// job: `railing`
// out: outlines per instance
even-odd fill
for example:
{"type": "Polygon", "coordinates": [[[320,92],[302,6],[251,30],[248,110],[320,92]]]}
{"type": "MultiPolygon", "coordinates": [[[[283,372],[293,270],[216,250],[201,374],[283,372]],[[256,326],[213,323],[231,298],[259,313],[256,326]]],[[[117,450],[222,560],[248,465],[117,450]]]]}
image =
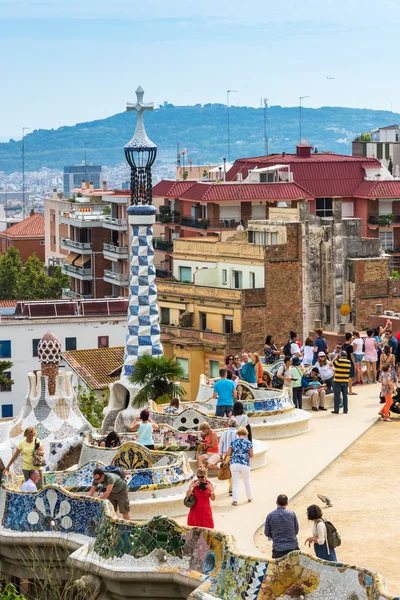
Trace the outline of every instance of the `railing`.
{"type": "Polygon", "coordinates": [[[368,222],[369,224],[378,225],[382,227],[389,226],[393,223],[400,223],[400,215],[392,214],[383,214],[379,215],[370,215],[368,218],[368,222]]]}
{"type": "Polygon", "coordinates": [[[181,217],[181,226],[185,227],[189,227],[199,229],[236,229],[240,225],[247,228],[247,222],[236,218],[218,219],[212,219],[185,217],[181,217]]]}
{"type": "Polygon", "coordinates": [[[68,238],[61,238],[61,244],[68,247],[79,250],[91,250],[91,242],[77,242],[68,238]]]}
{"type": "Polygon", "coordinates": [[[153,245],[155,249],[168,252],[173,250],[173,242],[170,242],[165,240],[161,238],[154,238],[153,241],[153,245]]]}
{"type": "Polygon", "coordinates": [[[156,222],[162,224],[180,224],[181,222],[181,216],[179,215],[168,214],[164,215],[157,213],[156,216],[156,222]]]}
{"type": "Polygon", "coordinates": [[[128,247],[126,246],[118,246],[110,244],[104,243],[103,246],[103,251],[105,251],[122,256],[120,255],[128,255],[128,247]]]}
{"type": "Polygon", "coordinates": [[[77,293],[69,289],[63,289],[62,293],[64,298],[65,297],[76,299],[92,299],[93,297],[90,293],[89,295],[81,294],[77,293]]]}
{"type": "Polygon", "coordinates": [[[77,274],[83,276],[91,276],[92,272],[91,268],[86,268],[80,267],[66,263],[62,264],[62,269],[65,273],[70,274],[77,274]]]}
{"type": "Polygon", "coordinates": [[[172,272],[167,270],[160,269],[156,269],[156,277],[159,278],[168,278],[172,276],[172,272]]]}
{"type": "Polygon", "coordinates": [[[103,219],[104,224],[109,225],[111,225],[121,227],[127,227],[127,220],[125,219],[120,219],[108,216],[104,216],[103,219]]]}
{"type": "Polygon", "coordinates": [[[105,217],[102,211],[104,210],[104,206],[99,207],[93,204],[92,210],[86,212],[74,211],[69,210],[61,212],[60,217],[69,220],[73,220],[83,222],[99,221],[103,221],[105,217]],[[101,212],[95,212],[100,209],[101,207],[101,212]]]}
{"type": "Polygon", "coordinates": [[[114,272],[110,270],[104,270],[104,277],[114,280],[115,282],[122,283],[128,283],[129,281],[129,275],[127,274],[123,274],[114,272]]]}

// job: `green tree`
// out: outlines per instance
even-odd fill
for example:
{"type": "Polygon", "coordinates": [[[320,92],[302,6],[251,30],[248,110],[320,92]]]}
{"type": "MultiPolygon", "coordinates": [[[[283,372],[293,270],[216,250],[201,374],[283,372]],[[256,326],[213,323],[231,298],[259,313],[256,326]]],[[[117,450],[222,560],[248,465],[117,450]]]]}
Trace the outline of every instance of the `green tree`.
{"type": "Polygon", "coordinates": [[[44,265],[37,256],[38,255],[34,254],[28,258],[19,276],[18,285],[19,291],[18,289],[19,298],[30,299],[41,299],[48,298],[48,277],[45,271],[44,265]]]}
{"type": "Polygon", "coordinates": [[[12,300],[18,298],[18,282],[22,267],[22,262],[20,258],[19,251],[12,246],[6,252],[0,255],[0,300],[12,300]]]}
{"type": "Polygon", "coordinates": [[[389,157],[388,168],[389,171],[392,175],[393,173],[393,162],[391,157],[389,157]]]}
{"type": "Polygon", "coordinates": [[[5,374],[5,372],[9,370],[13,365],[13,361],[1,360],[0,363],[0,389],[7,389],[11,387],[12,384],[13,386],[14,381],[9,379],[5,374]]]}
{"type": "Polygon", "coordinates": [[[88,390],[79,386],[77,390],[77,401],[80,410],[85,417],[93,427],[100,428],[104,418],[103,409],[107,406],[108,402],[104,394],[100,399],[93,390],[88,390]]]}
{"type": "Polygon", "coordinates": [[[0,593],[0,600],[26,600],[25,596],[19,595],[15,587],[10,583],[9,584],[5,584],[1,586],[0,593]]]}
{"type": "Polygon", "coordinates": [[[163,356],[155,357],[148,355],[143,355],[135,364],[134,370],[130,376],[130,382],[134,385],[142,386],[132,401],[132,405],[136,408],[140,408],[144,406],[151,400],[156,401],[163,396],[163,400],[175,398],[183,398],[185,394],[183,387],[176,383],[185,376],[184,370],[175,357],[167,359],[163,356]]]}

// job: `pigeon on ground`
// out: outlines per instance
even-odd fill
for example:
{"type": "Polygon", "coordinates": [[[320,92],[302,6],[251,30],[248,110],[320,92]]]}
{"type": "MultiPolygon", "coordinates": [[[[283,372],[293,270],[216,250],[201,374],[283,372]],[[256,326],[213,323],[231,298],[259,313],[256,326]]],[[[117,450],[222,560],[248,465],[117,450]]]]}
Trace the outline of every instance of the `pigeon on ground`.
{"type": "Polygon", "coordinates": [[[324,503],[326,504],[326,508],[332,507],[333,505],[330,498],[328,496],[320,495],[322,494],[317,494],[318,498],[324,503]]]}

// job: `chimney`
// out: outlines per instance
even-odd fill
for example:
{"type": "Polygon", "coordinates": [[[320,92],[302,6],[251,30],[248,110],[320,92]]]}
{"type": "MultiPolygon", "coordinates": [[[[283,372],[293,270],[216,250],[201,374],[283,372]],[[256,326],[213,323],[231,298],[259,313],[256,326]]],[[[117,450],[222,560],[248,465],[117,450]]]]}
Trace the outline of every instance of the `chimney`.
{"type": "Polygon", "coordinates": [[[383,305],[381,304],[376,304],[376,313],[377,315],[382,314],[383,314],[383,305]]]}
{"type": "Polygon", "coordinates": [[[58,195],[57,190],[55,187],[52,192],[52,198],[53,200],[57,200],[58,199],[58,195]]]}
{"type": "Polygon", "coordinates": [[[88,185],[87,187],[87,183],[86,180],[82,180],[82,182],[81,186],[83,190],[87,189],[88,185]]]}
{"type": "Polygon", "coordinates": [[[30,216],[33,216],[35,213],[35,211],[33,207],[30,212],[30,216]]]}
{"type": "Polygon", "coordinates": [[[307,143],[302,144],[301,141],[300,143],[296,145],[296,155],[299,157],[310,157],[311,153],[311,146],[307,143]]]}
{"type": "Polygon", "coordinates": [[[94,191],[94,184],[95,183],[91,182],[89,184],[89,189],[90,191],[94,191]]]}
{"type": "Polygon", "coordinates": [[[107,191],[107,183],[108,182],[104,181],[102,183],[102,189],[103,191],[107,191]]]}

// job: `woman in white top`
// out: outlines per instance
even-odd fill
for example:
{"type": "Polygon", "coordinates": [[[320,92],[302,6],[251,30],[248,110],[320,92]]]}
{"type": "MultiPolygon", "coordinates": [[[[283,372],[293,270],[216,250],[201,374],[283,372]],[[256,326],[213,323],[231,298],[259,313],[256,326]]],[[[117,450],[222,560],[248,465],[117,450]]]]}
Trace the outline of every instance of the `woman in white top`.
{"type": "Polygon", "coordinates": [[[292,331],[290,333],[290,345],[291,357],[296,356],[300,358],[302,358],[302,354],[298,343],[299,339],[300,339],[298,334],[296,332],[292,331]]]}
{"type": "Polygon", "coordinates": [[[363,342],[360,337],[359,331],[353,331],[353,343],[355,366],[355,373],[356,381],[354,385],[363,385],[362,376],[362,361],[364,357],[363,346],[363,342]]]}
{"type": "Polygon", "coordinates": [[[318,360],[314,368],[318,369],[318,371],[323,382],[327,387],[327,394],[332,393],[333,381],[334,376],[334,372],[328,361],[325,352],[319,352],[318,356],[318,360]]]}
{"type": "Polygon", "coordinates": [[[305,366],[312,366],[313,362],[314,348],[314,344],[313,340],[309,337],[307,337],[301,350],[303,353],[303,357],[302,364],[305,366]]]}
{"type": "Polygon", "coordinates": [[[316,505],[312,505],[307,508],[307,514],[308,520],[313,521],[312,536],[306,539],[305,544],[311,547],[311,543],[314,543],[314,550],[317,557],[324,560],[335,562],[337,562],[336,552],[334,548],[330,548],[327,539],[327,529],[324,521],[322,517],[322,512],[320,507],[316,505]]]}

